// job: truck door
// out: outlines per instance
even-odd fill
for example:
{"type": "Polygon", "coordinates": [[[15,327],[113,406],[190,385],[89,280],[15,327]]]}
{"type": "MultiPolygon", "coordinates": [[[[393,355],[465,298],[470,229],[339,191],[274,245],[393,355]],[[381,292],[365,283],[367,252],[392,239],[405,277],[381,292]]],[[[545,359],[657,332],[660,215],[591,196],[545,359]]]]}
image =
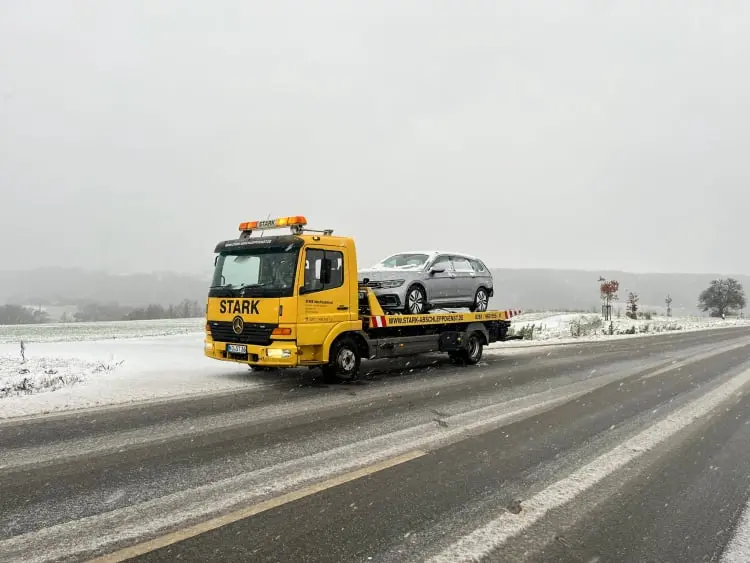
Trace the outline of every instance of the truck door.
{"type": "Polygon", "coordinates": [[[322,247],[307,247],[302,263],[303,267],[302,284],[299,288],[298,321],[297,341],[299,345],[320,345],[336,324],[350,320],[350,294],[344,266],[344,254],[340,250],[322,247]]]}

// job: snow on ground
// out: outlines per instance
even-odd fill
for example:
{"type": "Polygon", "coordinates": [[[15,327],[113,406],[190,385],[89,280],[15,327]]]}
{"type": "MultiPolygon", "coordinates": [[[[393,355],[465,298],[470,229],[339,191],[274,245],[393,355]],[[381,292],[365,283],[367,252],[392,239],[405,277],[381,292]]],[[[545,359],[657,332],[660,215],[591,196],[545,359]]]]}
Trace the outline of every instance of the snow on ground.
{"type": "Polygon", "coordinates": [[[180,395],[202,394],[236,388],[245,389],[260,384],[251,377],[247,366],[210,360],[203,355],[203,328],[205,321],[201,319],[110,323],[85,323],[85,327],[62,325],[15,327],[0,326],[0,418],[44,413],[67,409],[107,405],[141,400],[164,399],[180,395]],[[20,342],[24,339],[26,363],[21,360],[20,342]]]}
{"type": "MultiPolygon", "coordinates": [[[[19,326],[0,326],[0,418],[28,415],[78,408],[99,406],[249,388],[264,385],[243,365],[210,360],[203,355],[203,319],[170,320],[19,326]],[[21,356],[21,340],[24,344],[25,361],[21,356]]],[[[487,355],[527,352],[518,349],[546,343],[555,344],[618,338],[631,338],[677,330],[697,330],[750,324],[749,320],[696,317],[638,319],[614,318],[611,325],[595,314],[565,313],[527,313],[513,319],[511,328],[516,332],[533,330],[532,339],[494,344],[487,355]]]]}
{"type": "Polygon", "coordinates": [[[601,315],[593,313],[539,312],[519,315],[511,320],[511,327],[515,334],[524,331],[526,335],[523,341],[515,341],[501,346],[525,346],[543,343],[564,343],[619,338],[629,338],[678,331],[690,331],[738,326],[750,326],[750,319],[732,318],[724,319],[708,317],[668,317],[655,315],[650,319],[630,319],[624,316],[613,318],[611,322],[602,320],[601,315]]]}
{"type": "Polygon", "coordinates": [[[0,325],[0,343],[18,343],[22,340],[26,342],[63,342],[88,340],[99,340],[147,337],[197,333],[203,331],[205,324],[205,318],[191,318],[189,319],[176,319],[131,321],[68,323],[61,324],[18,325],[12,326],[0,325]]]}

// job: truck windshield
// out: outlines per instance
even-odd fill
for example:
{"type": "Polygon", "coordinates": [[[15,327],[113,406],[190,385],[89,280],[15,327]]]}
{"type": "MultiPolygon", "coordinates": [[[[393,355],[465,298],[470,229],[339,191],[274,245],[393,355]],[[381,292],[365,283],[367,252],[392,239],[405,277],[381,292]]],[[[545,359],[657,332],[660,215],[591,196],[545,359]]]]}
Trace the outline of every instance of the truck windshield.
{"type": "Polygon", "coordinates": [[[217,260],[209,296],[275,297],[285,297],[292,296],[294,291],[295,275],[299,248],[287,249],[254,249],[249,251],[229,252],[223,252],[219,254],[217,260]]]}

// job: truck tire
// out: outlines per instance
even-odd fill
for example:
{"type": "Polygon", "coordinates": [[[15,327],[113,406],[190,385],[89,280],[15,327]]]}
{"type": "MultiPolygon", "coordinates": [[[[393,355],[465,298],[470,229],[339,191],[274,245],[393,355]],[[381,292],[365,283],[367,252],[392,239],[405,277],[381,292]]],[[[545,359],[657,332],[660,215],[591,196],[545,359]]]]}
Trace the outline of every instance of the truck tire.
{"type": "Polygon", "coordinates": [[[475,295],[474,301],[470,309],[471,312],[483,312],[487,311],[488,307],[489,299],[489,295],[488,291],[484,287],[479,287],[475,295]]]}
{"type": "Polygon", "coordinates": [[[483,339],[481,335],[475,332],[469,335],[465,345],[462,350],[450,353],[449,356],[453,363],[461,365],[475,365],[480,362],[483,354],[483,339]]]}
{"type": "Polygon", "coordinates": [[[412,285],[407,291],[405,295],[404,312],[406,314],[422,314],[427,313],[428,309],[426,294],[425,290],[420,285],[412,285]]]}
{"type": "Polygon", "coordinates": [[[346,382],[355,380],[358,375],[361,362],[361,356],[358,344],[354,338],[348,336],[344,336],[334,342],[331,348],[329,356],[329,363],[322,367],[323,375],[329,380],[337,382],[346,382]]]}

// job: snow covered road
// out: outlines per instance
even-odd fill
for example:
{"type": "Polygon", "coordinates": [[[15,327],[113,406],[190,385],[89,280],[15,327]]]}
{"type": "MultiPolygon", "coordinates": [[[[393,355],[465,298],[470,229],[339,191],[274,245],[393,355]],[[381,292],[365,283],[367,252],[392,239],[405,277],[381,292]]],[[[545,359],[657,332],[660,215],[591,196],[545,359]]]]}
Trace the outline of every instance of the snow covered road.
{"type": "Polygon", "coordinates": [[[156,405],[143,404],[0,423],[0,499],[0,561],[80,560],[125,548],[109,560],[162,561],[171,560],[340,561],[459,561],[482,557],[493,561],[718,560],[727,548],[728,561],[745,555],[747,516],[742,516],[750,488],[750,328],[736,328],[591,343],[585,346],[549,346],[490,356],[478,366],[457,369],[444,359],[425,358],[405,368],[386,362],[373,362],[373,371],[358,385],[326,385],[307,373],[249,375],[256,387],[179,398],[156,405]]]}

